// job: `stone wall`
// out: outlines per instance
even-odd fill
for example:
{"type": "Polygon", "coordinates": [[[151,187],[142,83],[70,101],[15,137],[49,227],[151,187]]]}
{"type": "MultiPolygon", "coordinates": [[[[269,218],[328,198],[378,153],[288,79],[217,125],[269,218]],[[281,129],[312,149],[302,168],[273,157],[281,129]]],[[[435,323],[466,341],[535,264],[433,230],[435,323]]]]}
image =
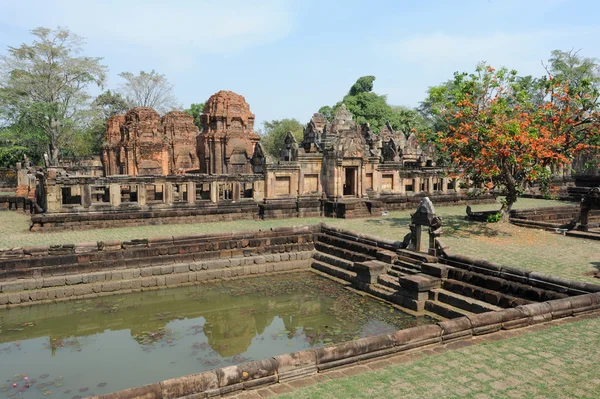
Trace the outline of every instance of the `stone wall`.
{"type": "Polygon", "coordinates": [[[321,227],[317,225],[240,233],[231,233],[156,237],[127,241],[109,241],[17,248],[0,251],[0,307],[28,304],[43,301],[65,300],[74,298],[158,287],[178,286],[211,280],[309,268],[313,249],[313,234],[321,227]]]}

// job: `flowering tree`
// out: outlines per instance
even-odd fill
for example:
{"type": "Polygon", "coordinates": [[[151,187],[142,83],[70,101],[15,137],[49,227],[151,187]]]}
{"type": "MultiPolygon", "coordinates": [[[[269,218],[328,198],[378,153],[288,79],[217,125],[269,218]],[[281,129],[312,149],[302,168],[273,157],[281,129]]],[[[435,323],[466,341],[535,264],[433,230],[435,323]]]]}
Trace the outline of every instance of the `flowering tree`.
{"type": "Polygon", "coordinates": [[[535,80],[519,78],[516,71],[504,68],[497,70],[481,63],[473,74],[456,74],[449,95],[440,112],[447,128],[435,136],[439,144],[449,155],[452,161],[452,167],[468,178],[472,186],[484,190],[493,190],[507,196],[501,210],[506,217],[519,196],[529,182],[548,182],[551,175],[551,166],[568,166],[576,153],[583,151],[597,151],[600,147],[600,115],[598,111],[598,90],[593,84],[580,83],[575,91],[569,81],[559,81],[550,76],[535,80]]]}

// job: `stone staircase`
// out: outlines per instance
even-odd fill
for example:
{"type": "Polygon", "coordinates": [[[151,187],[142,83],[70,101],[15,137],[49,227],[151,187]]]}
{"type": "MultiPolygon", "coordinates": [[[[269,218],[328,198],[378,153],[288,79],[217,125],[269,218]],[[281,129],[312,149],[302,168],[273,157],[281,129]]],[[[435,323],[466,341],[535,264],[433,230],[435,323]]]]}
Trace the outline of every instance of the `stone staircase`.
{"type": "Polygon", "coordinates": [[[439,262],[437,257],[426,254],[400,249],[393,251],[368,242],[322,232],[314,236],[315,253],[312,260],[312,268],[321,272],[351,283],[354,287],[418,313],[434,315],[444,318],[452,318],[498,310],[546,300],[563,298],[567,295],[487,275],[480,274],[439,262]]]}

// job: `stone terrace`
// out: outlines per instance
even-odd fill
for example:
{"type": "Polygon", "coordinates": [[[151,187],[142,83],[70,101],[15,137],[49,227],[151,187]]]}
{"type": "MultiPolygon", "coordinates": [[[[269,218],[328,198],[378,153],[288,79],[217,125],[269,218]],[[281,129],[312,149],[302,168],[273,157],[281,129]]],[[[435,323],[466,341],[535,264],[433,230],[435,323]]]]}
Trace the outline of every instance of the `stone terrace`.
{"type": "MultiPolygon", "coordinates": [[[[594,282],[599,281],[586,275],[598,271],[600,264],[596,254],[600,252],[600,242],[565,237],[556,233],[521,227],[503,223],[497,224],[471,223],[464,220],[465,208],[461,206],[455,207],[436,207],[436,211],[444,218],[444,242],[449,245],[453,252],[491,261],[502,264],[514,266],[580,281],[594,282]]],[[[251,230],[319,223],[324,220],[318,218],[295,218],[289,219],[262,221],[238,221],[219,223],[146,226],[85,231],[85,241],[99,241],[115,239],[124,241],[144,237],[169,235],[173,236],[192,234],[251,230]]],[[[81,242],[82,238],[81,232],[29,233],[29,223],[27,215],[11,212],[0,212],[0,226],[11,226],[11,233],[0,236],[0,248],[7,248],[81,242]]],[[[327,219],[329,225],[373,235],[392,240],[400,240],[407,233],[410,220],[410,211],[390,212],[388,216],[378,218],[349,220],[327,219]]],[[[520,209],[565,205],[561,202],[529,199],[519,199],[515,208],[520,209]]],[[[500,205],[478,205],[473,210],[485,210],[498,209],[500,205]]]]}

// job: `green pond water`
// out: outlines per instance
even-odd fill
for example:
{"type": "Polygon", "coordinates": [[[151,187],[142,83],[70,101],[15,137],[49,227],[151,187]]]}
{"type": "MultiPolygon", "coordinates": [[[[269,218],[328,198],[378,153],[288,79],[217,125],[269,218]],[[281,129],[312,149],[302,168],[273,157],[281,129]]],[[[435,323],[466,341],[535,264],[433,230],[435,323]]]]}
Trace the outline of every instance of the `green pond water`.
{"type": "Polygon", "coordinates": [[[207,370],[281,354],[394,331],[400,329],[433,322],[431,318],[416,318],[379,301],[359,295],[330,280],[309,272],[296,273],[105,297],[0,310],[0,398],[78,398],[107,393],[207,370]]]}

